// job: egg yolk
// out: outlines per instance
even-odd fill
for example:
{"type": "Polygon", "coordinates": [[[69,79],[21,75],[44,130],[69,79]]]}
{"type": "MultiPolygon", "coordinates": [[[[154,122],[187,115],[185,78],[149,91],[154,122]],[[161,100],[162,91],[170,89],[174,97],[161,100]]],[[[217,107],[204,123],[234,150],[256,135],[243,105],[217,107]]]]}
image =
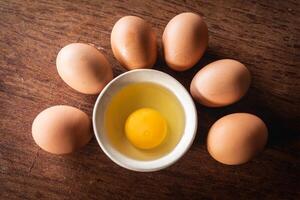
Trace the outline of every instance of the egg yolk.
{"type": "Polygon", "coordinates": [[[165,138],[167,134],[167,123],[164,117],[157,111],[153,109],[149,108],[142,108],[137,110],[130,114],[126,121],[125,126],[125,130],[126,136],[131,143],[136,147],[142,149],[151,149],[156,147],[162,143],[165,138]]]}

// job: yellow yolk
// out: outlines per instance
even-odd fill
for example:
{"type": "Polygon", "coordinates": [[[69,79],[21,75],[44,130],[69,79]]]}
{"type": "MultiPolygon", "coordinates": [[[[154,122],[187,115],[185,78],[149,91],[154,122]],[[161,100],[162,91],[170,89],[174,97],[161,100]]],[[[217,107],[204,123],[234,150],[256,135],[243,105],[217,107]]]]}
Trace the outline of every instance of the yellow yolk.
{"type": "Polygon", "coordinates": [[[126,121],[125,126],[125,132],[128,139],[132,144],[138,148],[143,149],[151,149],[156,147],[162,143],[165,138],[167,134],[167,122],[161,114],[155,110],[150,108],[143,108],[137,110],[131,114],[129,116],[126,121]]]}

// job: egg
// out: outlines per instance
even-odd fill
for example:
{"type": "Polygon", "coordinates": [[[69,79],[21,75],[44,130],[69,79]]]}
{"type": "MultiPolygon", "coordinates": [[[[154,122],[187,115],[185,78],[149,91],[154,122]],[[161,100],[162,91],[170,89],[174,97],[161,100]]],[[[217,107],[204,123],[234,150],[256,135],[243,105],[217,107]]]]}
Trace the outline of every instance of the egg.
{"type": "Polygon", "coordinates": [[[50,153],[57,154],[65,154],[70,153],[78,149],[88,143],[92,136],[91,122],[88,116],[82,111],[76,108],[69,106],[62,105],[58,105],[46,109],[37,115],[33,122],[32,127],[32,135],[34,140],[36,144],[44,150],[50,153]]]}
{"type": "Polygon", "coordinates": [[[162,143],[165,138],[167,134],[167,124],[166,120],[159,112],[154,109],[150,108],[140,108],[129,115],[126,121],[125,125],[125,129],[126,135],[130,142],[135,146],[141,149],[152,149],[158,146],[162,143]]]}
{"type": "Polygon", "coordinates": [[[185,128],[187,123],[184,108],[176,95],[166,87],[155,83],[147,82],[124,83],[118,90],[113,89],[108,93],[110,100],[106,100],[102,103],[106,104],[102,110],[103,114],[97,121],[104,131],[102,133],[107,139],[106,143],[110,145],[114,149],[121,154],[131,159],[147,161],[159,159],[167,155],[173,151],[180,142],[184,134],[185,128]],[[98,122],[102,119],[102,125],[98,122]]]}
{"type": "Polygon", "coordinates": [[[171,19],[164,30],[162,38],[163,50],[164,57],[166,62],[169,67],[177,71],[183,71],[189,69],[195,65],[199,61],[203,55],[207,47],[208,43],[208,29],[206,24],[201,16],[197,14],[189,12],[185,12],[178,15],[171,19]]]}
{"type": "Polygon", "coordinates": [[[145,68],[151,68],[155,64],[157,57],[157,46],[156,35],[150,24],[141,18],[134,16],[125,16],[118,20],[114,26],[111,33],[111,46],[113,53],[115,57],[121,64],[121,65],[130,70],[134,69],[145,68]]]}
{"type": "Polygon", "coordinates": [[[99,52],[96,48],[87,44],[81,43],[73,43],[66,46],[61,49],[57,56],[56,62],[58,73],[65,83],[71,87],[79,92],[86,94],[96,94],[100,92],[104,87],[113,77],[112,69],[110,64],[103,54],[99,52]]]}
{"type": "Polygon", "coordinates": [[[207,139],[207,147],[208,151],[213,158],[218,161],[224,164],[232,165],[236,165],[246,163],[254,157],[263,150],[266,144],[268,136],[268,132],[267,128],[265,124],[261,119],[254,115],[246,113],[235,113],[223,117],[214,123],[212,127],[210,128],[207,139]]]}
{"type": "Polygon", "coordinates": [[[230,104],[234,103],[243,97],[246,93],[250,85],[251,80],[251,76],[249,70],[241,63],[235,60],[229,59],[223,59],[211,63],[206,66],[199,71],[194,77],[191,83],[190,87],[190,91],[195,100],[200,103],[206,106],[211,107],[217,107],[226,106],[230,104]]]}

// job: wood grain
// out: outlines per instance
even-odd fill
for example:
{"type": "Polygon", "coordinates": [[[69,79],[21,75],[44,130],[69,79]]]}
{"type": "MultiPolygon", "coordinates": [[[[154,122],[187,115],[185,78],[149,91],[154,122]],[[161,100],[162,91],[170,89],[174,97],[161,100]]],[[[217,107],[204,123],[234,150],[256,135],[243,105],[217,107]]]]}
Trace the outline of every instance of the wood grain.
{"type": "Polygon", "coordinates": [[[165,1],[159,0],[139,1],[135,0],[129,1],[58,1],[0,0],[0,166],[0,199],[300,199],[300,144],[299,140],[300,122],[300,4],[298,0],[276,1],[235,0],[193,1],[165,1]],[[192,11],[203,15],[208,25],[210,37],[209,47],[203,59],[192,69],[182,73],[175,72],[166,67],[161,55],[154,68],[170,74],[188,88],[193,75],[208,62],[223,58],[234,58],[246,64],[254,78],[249,92],[241,101],[231,106],[219,109],[212,109],[197,105],[199,124],[197,137],[190,151],[178,162],[167,169],[153,173],[139,173],[126,170],[116,165],[105,156],[94,138],[87,146],[71,155],[61,156],[51,155],[39,149],[35,144],[31,135],[31,124],[36,115],[42,110],[55,104],[65,104],[77,107],[91,115],[96,96],[83,95],[69,88],[58,76],[55,65],[56,54],[63,46],[72,42],[83,42],[93,44],[105,54],[113,66],[115,76],[125,71],[114,58],[110,46],[110,33],[114,23],[123,15],[137,15],[152,23],[157,33],[159,42],[165,26],[172,17],[184,11],[192,11]],[[240,166],[225,166],[214,161],[206,151],[205,140],[207,131],[214,121],[227,113],[243,111],[257,114],[266,122],[270,131],[269,140],[266,150],[251,162],[240,166]]]}

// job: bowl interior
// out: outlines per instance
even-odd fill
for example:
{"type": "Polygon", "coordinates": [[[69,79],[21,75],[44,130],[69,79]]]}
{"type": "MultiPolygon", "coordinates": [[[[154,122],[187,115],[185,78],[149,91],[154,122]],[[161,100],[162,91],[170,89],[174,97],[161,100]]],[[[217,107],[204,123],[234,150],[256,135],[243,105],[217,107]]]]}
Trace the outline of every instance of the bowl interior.
{"type": "Polygon", "coordinates": [[[164,168],[170,165],[180,158],[188,149],[192,143],[196,132],[197,122],[196,110],[192,99],[189,94],[181,84],[174,78],[160,71],[147,69],[143,69],[141,70],[135,70],[127,72],[117,77],[106,86],[99,95],[94,108],[93,119],[93,124],[96,138],[103,151],[117,164],[128,169],[139,171],[153,171],[164,168]],[[185,122],[181,136],[178,143],[166,154],[164,154],[160,157],[154,157],[151,159],[141,159],[125,155],[111,143],[111,141],[108,137],[105,126],[106,109],[115,95],[123,88],[131,84],[144,82],[153,83],[165,88],[176,96],[183,109],[185,122]]]}
{"type": "Polygon", "coordinates": [[[104,121],[105,131],[108,139],[112,146],[122,154],[136,160],[154,160],[167,154],[173,150],[180,140],[184,130],[185,122],[183,107],[175,95],[167,89],[159,85],[148,82],[141,82],[139,83],[132,83],[122,88],[115,94],[113,96],[106,108],[104,121]],[[165,138],[161,144],[154,148],[145,150],[136,147],[130,143],[126,136],[125,129],[125,123],[129,116],[134,112],[143,108],[150,108],[159,112],[162,117],[167,121],[167,133],[165,138]]]}

